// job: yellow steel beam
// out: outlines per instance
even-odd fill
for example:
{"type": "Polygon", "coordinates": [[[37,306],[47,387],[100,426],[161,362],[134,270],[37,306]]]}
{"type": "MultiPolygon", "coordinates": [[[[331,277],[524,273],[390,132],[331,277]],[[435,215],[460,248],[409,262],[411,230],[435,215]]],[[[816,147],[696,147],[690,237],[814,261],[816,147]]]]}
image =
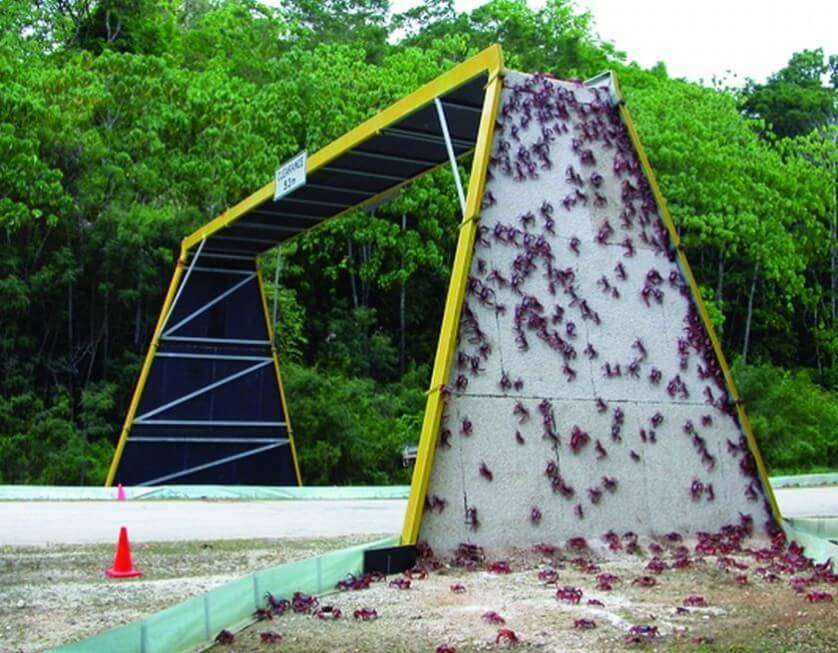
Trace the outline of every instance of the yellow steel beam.
{"type": "MultiPolygon", "coordinates": [[[[306,168],[308,176],[340,156],[378,134],[382,130],[428,104],[438,97],[485,73],[499,70],[502,66],[502,53],[499,45],[493,45],[421,87],[321,149],[308,158],[306,168]]],[[[247,213],[273,198],[275,185],[272,181],[183,240],[183,246],[188,250],[205,238],[230,225],[247,213]]],[[[357,208],[372,201],[368,200],[350,208],[357,208]]]]}
{"type": "Polygon", "coordinates": [[[270,341],[276,379],[278,385],[281,404],[284,415],[292,459],[298,485],[302,487],[302,481],[298,463],[292,427],[281,375],[277,349],[275,340],[273,322],[268,310],[263,278],[261,270],[261,266],[257,259],[257,276],[260,298],[264,314],[268,337],[270,341]]]}
{"type": "Polygon", "coordinates": [[[164,320],[170,309],[185,268],[187,256],[187,249],[182,247],[154,332],[147,352],[144,361],[138,381],[134,391],[127,415],[123,424],[118,442],[105,483],[106,488],[113,485],[124,450],[130,429],[137,411],[152,365],[158,346],[160,337],[164,324],[164,320]]]}
{"type": "Polygon", "coordinates": [[[502,62],[499,57],[495,67],[491,70],[486,92],[471,171],[465,209],[459,235],[443,317],[442,325],[431,379],[415,466],[401,540],[401,545],[416,544],[419,534],[427,491],[436,450],[444,401],[441,391],[447,380],[457,342],[458,330],[471,262],[491,150],[496,117],[502,91],[502,62]]]}
{"type": "Polygon", "coordinates": [[[685,255],[684,248],[670,212],[661,191],[626,104],[615,75],[613,75],[616,94],[620,102],[619,106],[620,114],[627,128],[631,140],[636,150],[643,170],[649,182],[664,223],[668,231],[672,243],[675,248],[679,263],[688,283],[702,322],[708,334],[731,396],[735,403],[739,421],[757,466],[757,471],[773,515],[778,525],[781,523],[781,513],[768,478],[767,472],[742,400],[714,329],[693,273],[685,255]]]}

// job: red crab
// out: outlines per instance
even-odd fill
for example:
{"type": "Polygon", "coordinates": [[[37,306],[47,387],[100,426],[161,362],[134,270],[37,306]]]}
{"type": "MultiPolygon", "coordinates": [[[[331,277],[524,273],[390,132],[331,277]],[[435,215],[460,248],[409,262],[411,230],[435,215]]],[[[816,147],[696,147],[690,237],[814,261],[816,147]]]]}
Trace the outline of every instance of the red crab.
{"type": "Polygon", "coordinates": [[[646,565],[646,569],[656,574],[660,574],[668,568],[667,564],[659,558],[655,557],[646,565]]]}
{"type": "Polygon", "coordinates": [[[314,616],[322,620],[329,619],[336,620],[341,618],[342,612],[338,607],[330,605],[323,605],[314,611],[314,616]]]}
{"type": "Polygon", "coordinates": [[[545,543],[541,543],[533,545],[533,551],[541,554],[548,557],[554,555],[556,551],[556,547],[545,543]]]}
{"type": "Polygon", "coordinates": [[[587,548],[588,546],[586,539],[582,537],[573,537],[568,540],[567,543],[568,546],[577,550],[582,550],[587,548]]]}
{"type": "Polygon", "coordinates": [[[514,631],[510,629],[504,628],[499,629],[496,639],[496,645],[502,641],[509,645],[518,643],[520,641],[518,637],[514,631]]]}
{"type": "Polygon", "coordinates": [[[511,569],[509,563],[504,560],[499,560],[488,565],[487,570],[492,573],[503,574],[507,574],[511,573],[511,569]]]}
{"type": "Polygon", "coordinates": [[[304,612],[310,612],[318,606],[319,602],[316,597],[312,597],[300,592],[295,592],[292,598],[291,606],[294,611],[299,613],[304,612]]]}
{"type": "Polygon", "coordinates": [[[582,590],[578,588],[570,586],[566,586],[557,590],[556,595],[557,600],[563,601],[575,604],[579,603],[583,594],[582,590]]]}
{"type": "Polygon", "coordinates": [[[806,594],[806,600],[811,603],[825,603],[827,602],[832,603],[834,599],[832,594],[822,591],[816,591],[806,594]]]}
{"type": "Polygon", "coordinates": [[[257,608],[253,615],[258,621],[267,620],[272,620],[273,613],[270,608],[257,608]]]}
{"type": "Polygon", "coordinates": [[[287,599],[276,599],[270,592],[266,592],[265,599],[274,615],[283,615],[291,606],[291,602],[287,599]]]}
{"type": "Polygon", "coordinates": [[[228,644],[234,642],[235,636],[231,631],[224,629],[217,634],[215,638],[215,642],[223,644],[228,644]]]}
{"type": "Polygon", "coordinates": [[[357,590],[369,588],[369,580],[362,576],[359,577],[349,574],[347,578],[341,580],[336,583],[336,588],[343,591],[350,590],[357,590]]]}
{"type": "Polygon", "coordinates": [[[404,576],[410,579],[416,579],[423,580],[428,577],[428,571],[424,568],[419,566],[415,566],[405,571],[404,572],[404,576]]]}
{"type": "Polygon", "coordinates": [[[692,595],[683,599],[682,603],[686,607],[707,607],[707,603],[704,597],[699,595],[692,595]]]}
{"type": "Polygon", "coordinates": [[[397,589],[404,590],[410,589],[411,585],[411,581],[406,578],[395,578],[389,582],[388,587],[397,589]]]}
{"type": "Polygon", "coordinates": [[[452,584],[449,588],[451,592],[457,594],[464,593],[466,592],[466,588],[464,585],[460,584],[452,584]]]}
{"type": "Polygon", "coordinates": [[[445,645],[441,645],[436,648],[435,653],[457,653],[456,648],[451,646],[445,645]]]}
{"type": "Polygon", "coordinates": [[[360,620],[365,621],[377,619],[378,615],[377,611],[373,608],[359,608],[354,611],[353,615],[356,620],[360,620]]]}
{"type": "Polygon", "coordinates": [[[538,571],[538,578],[546,584],[554,584],[558,581],[559,575],[555,569],[551,568],[546,568],[538,571]]]}
{"type": "Polygon", "coordinates": [[[604,607],[604,603],[601,601],[597,599],[590,599],[587,601],[587,605],[599,607],[604,607]]]}
{"type": "Polygon", "coordinates": [[[592,620],[584,618],[574,620],[574,628],[582,630],[592,629],[596,627],[596,623],[592,620]]]}
{"type": "Polygon", "coordinates": [[[498,625],[502,625],[506,623],[504,618],[498,613],[494,611],[486,611],[481,617],[482,620],[488,623],[498,625]]]}
{"type": "Polygon", "coordinates": [[[278,632],[271,630],[260,632],[260,641],[267,643],[273,643],[281,641],[282,635],[278,632]]]}
{"type": "Polygon", "coordinates": [[[655,578],[648,576],[643,576],[635,579],[632,584],[637,585],[643,587],[651,587],[657,584],[657,582],[655,578]]]}
{"type": "Polygon", "coordinates": [[[636,625],[629,628],[629,633],[625,640],[627,644],[644,644],[659,636],[658,628],[656,626],[644,625],[636,625]]]}

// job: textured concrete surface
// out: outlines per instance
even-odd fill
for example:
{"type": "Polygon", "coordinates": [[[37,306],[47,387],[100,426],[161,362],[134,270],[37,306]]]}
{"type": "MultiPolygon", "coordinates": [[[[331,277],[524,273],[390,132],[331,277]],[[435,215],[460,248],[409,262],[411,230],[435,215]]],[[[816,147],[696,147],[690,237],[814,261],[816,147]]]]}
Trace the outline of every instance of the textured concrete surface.
{"type": "Polygon", "coordinates": [[[663,227],[656,209],[637,192],[643,182],[640,174],[616,174],[618,132],[595,102],[607,94],[576,85],[511,72],[504,80],[500,131],[496,132],[487,195],[496,201],[483,209],[455,362],[449,382],[454,391],[443,414],[443,445],[437,450],[428,496],[446,507],[426,512],[420,538],[442,553],[467,540],[489,548],[560,540],[579,535],[598,538],[610,529],[649,535],[719,529],[747,514],[759,529],[767,517],[759,486],[749,499],[746,492],[751,479],[739,470],[742,452],[736,449],[742,435],[737,421],[706,402],[708,389],[714,399],[722,394],[713,380],[702,376],[700,352],[683,344],[691,300],[678,289],[686,285],[681,270],[654,242],[663,227]],[[573,496],[554,492],[546,471],[552,462],[573,496]],[[568,356],[547,345],[544,334],[553,332],[574,349],[568,356]],[[537,308],[526,313],[521,327],[528,345],[523,348],[515,330],[516,318],[525,302],[537,308]],[[554,419],[558,442],[545,436],[540,407],[554,419]],[[574,428],[589,434],[589,443],[572,452],[569,445],[574,428]],[[651,275],[662,301],[644,301],[642,293],[651,275]],[[568,119],[556,118],[558,95],[570,96],[568,119]],[[537,164],[531,177],[517,173],[528,155],[537,164]],[[694,481],[713,488],[693,498],[689,491],[694,481]],[[686,385],[672,397],[666,386],[677,378],[686,385]],[[503,375],[524,382],[521,388],[501,386],[503,375]],[[552,107],[540,114],[538,97],[551,97],[552,107]],[[531,315],[546,319],[546,326],[526,324],[531,315]],[[618,481],[614,493],[604,488],[605,477],[618,481]],[[509,283],[516,274],[524,277],[516,292],[509,283]],[[654,368],[662,375],[658,385],[648,379],[654,368]],[[583,161],[579,153],[589,148],[594,160],[583,161]],[[541,511],[540,523],[531,522],[533,507],[541,511]],[[537,154],[549,150],[549,167],[537,154]],[[596,239],[602,228],[612,231],[605,239],[596,239]],[[513,414],[517,402],[529,415],[513,414]],[[655,427],[651,421],[658,412],[664,421],[655,427]],[[492,480],[479,472],[482,464],[491,472],[492,480]],[[605,365],[621,371],[608,377],[605,365]],[[598,130],[611,136],[587,138],[598,130]],[[463,423],[471,423],[471,435],[464,433],[463,423]],[[521,273],[528,258],[532,272],[521,273]],[[570,182],[570,169],[582,179],[570,182]],[[699,453],[705,447],[713,462],[699,453]]]}

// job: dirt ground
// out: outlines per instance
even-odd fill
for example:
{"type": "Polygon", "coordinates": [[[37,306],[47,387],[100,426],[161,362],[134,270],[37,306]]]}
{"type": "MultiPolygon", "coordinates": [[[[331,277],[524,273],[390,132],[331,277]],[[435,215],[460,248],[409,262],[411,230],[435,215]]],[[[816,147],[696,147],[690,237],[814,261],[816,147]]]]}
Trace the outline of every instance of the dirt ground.
{"type": "MultiPolygon", "coordinates": [[[[337,593],[321,598],[321,604],[338,606],[344,615],[338,621],[324,621],[305,614],[287,613],[237,633],[232,644],[212,647],[213,653],[279,651],[294,653],[338,652],[343,653],[431,653],[444,643],[463,653],[501,649],[494,641],[500,627],[512,628],[520,639],[516,649],[534,651],[600,651],[629,650],[625,640],[629,627],[640,624],[656,626],[661,635],[644,648],[660,651],[812,652],[838,651],[838,603],[810,603],[805,600],[806,591],[826,591],[836,594],[835,586],[813,585],[796,594],[789,586],[789,575],[770,583],[754,570],[761,564],[746,556],[728,556],[749,569],[722,569],[717,556],[694,557],[690,569],[668,569],[658,576],[646,570],[648,552],[639,555],[563,552],[549,558],[529,552],[510,552],[506,557],[513,571],[508,575],[466,570],[446,564],[404,591],[387,587],[392,577],[365,590],[337,593]],[[555,600],[556,587],[579,587],[584,593],[578,606],[555,600]],[[688,614],[675,614],[685,596],[704,595],[708,607],[691,607],[688,614]],[[360,623],[351,616],[360,607],[376,608],[379,619],[360,623]],[[611,591],[598,590],[596,576],[605,572],[619,576],[611,591]],[[553,565],[559,575],[557,585],[544,585],[537,572],[553,565]],[[279,644],[260,643],[259,634],[271,628],[284,636],[279,644]],[[507,620],[505,626],[485,624],[480,617],[491,609],[507,620]],[[650,589],[632,584],[634,578],[653,575],[658,583],[650,589]],[[597,626],[591,630],[574,630],[575,619],[592,619],[597,626]],[[599,570],[582,571],[578,557],[595,562],[599,570]],[[465,593],[451,593],[450,584],[465,585],[465,593]],[[747,574],[748,585],[737,584],[736,574],[747,574]],[[604,602],[604,607],[586,605],[591,598],[604,602]],[[705,643],[694,643],[697,637],[708,638],[705,643]]],[[[113,545],[59,546],[0,548],[0,653],[30,653],[88,636],[148,615],[253,570],[374,539],[368,535],[349,538],[156,543],[134,545],[134,561],[146,574],[142,580],[110,581],[102,574],[113,558],[113,545]]]]}
{"type": "Polygon", "coordinates": [[[143,578],[118,581],[106,579],[103,572],[113,562],[114,544],[78,545],[52,545],[41,547],[0,547],[0,653],[32,653],[90,636],[144,617],[255,570],[384,537],[380,535],[320,539],[232,540],[201,542],[165,542],[134,544],[132,548],[135,565],[145,574],[143,578]]]}
{"type": "Polygon", "coordinates": [[[291,611],[237,633],[233,643],[211,647],[213,653],[242,653],[275,650],[291,653],[329,652],[352,653],[433,653],[439,645],[449,645],[459,653],[505,649],[507,645],[494,643],[500,627],[513,629],[521,641],[513,648],[531,651],[575,651],[606,652],[636,648],[660,651],[726,651],[771,653],[785,651],[820,653],[838,650],[838,603],[809,603],[804,596],[811,591],[836,591],[825,584],[808,586],[802,594],[791,590],[788,575],[772,583],[753,570],[761,564],[746,556],[727,556],[750,568],[743,570],[721,568],[718,555],[696,558],[689,569],[669,569],[658,575],[645,570],[649,555],[589,556],[600,569],[588,572],[581,570],[568,554],[550,559],[528,553],[507,556],[513,572],[503,575],[481,570],[472,572],[448,565],[430,573],[427,580],[413,580],[409,590],[390,589],[387,581],[374,583],[370,589],[337,593],[321,598],[321,605],[334,605],[342,611],[341,619],[327,621],[291,611]],[[657,626],[660,636],[645,644],[627,644],[628,629],[635,625],[657,626]],[[578,606],[556,600],[556,587],[579,587],[584,593],[578,606]],[[675,613],[685,597],[702,594],[708,607],[691,607],[683,614],[675,613]],[[611,591],[596,590],[596,576],[605,572],[619,576],[611,591]],[[559,573],[558,585],[545,585],[537,573],[552,563],[559,573]],[[380,618],[362,623],[352,617],[355,608],[375,608],[380,618]],[[505,625],[489,625],[481,616],[492,609],[505,618],[505,625]],[[282,634],[281,643],[260,643],[260,633],[269,630],[282,634]],[[654,587],[640,587],[632,581],[648,574],[658,582],[654,587]],[[575,619],[592,619],[597,626],[589,630],[574,629],[575,619]],[[465,593],[453,593],[449,587],[456,582],[466,587],[465,593]],[[587,605],[588,599],[602,600],[603,607],[587,605]],[[744,573],[749,584],[739,584],[735,577],[744,573]]]}

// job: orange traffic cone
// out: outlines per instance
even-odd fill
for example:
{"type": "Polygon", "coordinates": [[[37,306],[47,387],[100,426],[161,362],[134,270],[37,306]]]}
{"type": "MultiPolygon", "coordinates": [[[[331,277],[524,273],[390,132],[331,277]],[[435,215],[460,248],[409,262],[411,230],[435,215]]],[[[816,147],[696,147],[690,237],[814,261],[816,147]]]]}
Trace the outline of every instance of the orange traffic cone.
{"type": "Polygon", "coordinates": [[[122,484],[120,483],[119,482],[117,489],[117,501],[124,501],[126,500],[126,496],[125,491],[122,484]]]}
{"type": "Polygon", "coordinates": [[[142,572],[134,568],[131,555],[130,545],[128,539],[127,528],[123,526],[120,530],[118,542],[113,566],[105,571],[107,576],[113,578],[129,578],[142,576],[142,572]]]}

